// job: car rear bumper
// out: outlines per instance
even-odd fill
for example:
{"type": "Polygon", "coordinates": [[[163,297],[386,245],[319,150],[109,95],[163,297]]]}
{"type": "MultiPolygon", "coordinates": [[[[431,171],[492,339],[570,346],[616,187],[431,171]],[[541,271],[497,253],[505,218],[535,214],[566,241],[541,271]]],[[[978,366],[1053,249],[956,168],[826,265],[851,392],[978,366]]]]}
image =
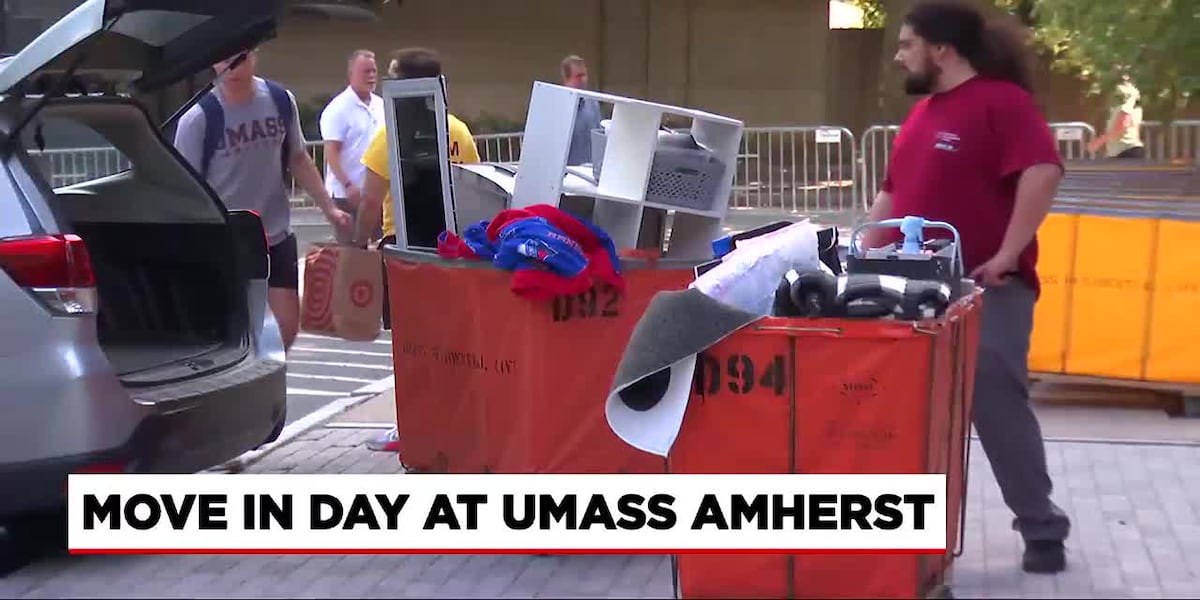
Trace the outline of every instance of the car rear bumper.
{"type": "Polygon", "coordinates": [[[77,472],[191,473],[214,467],[262,444],[286,415],[286,366],[282,363],[267,361],[249,361],[235,369],[196,381],[188,386],[170,388],[168,397],[161,391],[133,392],[134,399],[150,408],[150,414],[139,423],[130,437],[117,447],[88,453],[31,462],[0,464],[0,518],[62,507],[67,475],[77,472]]]}

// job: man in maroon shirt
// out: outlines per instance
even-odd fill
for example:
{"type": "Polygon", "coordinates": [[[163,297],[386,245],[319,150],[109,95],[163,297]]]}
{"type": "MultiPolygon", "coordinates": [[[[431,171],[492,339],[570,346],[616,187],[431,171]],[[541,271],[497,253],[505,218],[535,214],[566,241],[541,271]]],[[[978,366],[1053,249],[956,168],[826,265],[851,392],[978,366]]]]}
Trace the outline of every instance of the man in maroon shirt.
{"type": "MultiPolygon", "coordinates": [[[[1064,541],[1070,531],[1070,519],[1053,503],[1041,429],[1028,400],[1027,359],[1035,303],[1039,294],[1036,231],[1047,214],[1062,175],[1062,165],[1051,130],[1033,100],[1021,57],[1021,42],[1004,29],[985,22],[977,10],[964,3],[932,0],[918,4],[906,17],[899,34],[897,60],[906,71],[906,92],[923,96],[904,121],[894,144],[887,175],[871,210],[871,221],[912,215],[952,223],[960,232],[966,270],[985,291],[974,400],[974,424],[1007,504],[1015,514],[1014,525],[1025,541],[1024,570],[1050,574],[1065,569],[1064,541]]],[[[868,237],[871,246],[889,241],[885,234],[868,237]]]]}

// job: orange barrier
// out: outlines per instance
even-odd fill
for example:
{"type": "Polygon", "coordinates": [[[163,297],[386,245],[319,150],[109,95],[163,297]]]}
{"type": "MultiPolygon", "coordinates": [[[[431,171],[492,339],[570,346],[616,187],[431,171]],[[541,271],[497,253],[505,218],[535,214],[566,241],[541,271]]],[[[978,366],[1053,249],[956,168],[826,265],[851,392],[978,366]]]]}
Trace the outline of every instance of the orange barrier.
{"type": "Polygon", "coordinates": [[[889,321],[763,318],[707,350],[697,364],[696,385],[668,463],[670,473],[803,473],[810,474],[879,473],[894,474],[947,473],[948,552],[942,556],[881,554],[721,555],[682,555],[675,558],[678,592],[680,598],[747,598],[922,597],[941,581],[957,543],[965,489],[966,446],[982,300],[981,291],[960,299],[941,320],[919,324],[889,321]]]}
{"type": "Polygon", "coordinates": [[[1035,321],[1029,360],[1031,372],[1168,383],[1200,383],[1200,361],[1195,360],[1195,340],[1200,338],[1200,322],[1194,318],[1200,303],[1200,254],[1194,246],[1200,238],[1200,222],[1144,217],[1080,213],[1051,213],[1039,231],[1039,268],[1044,292],[1035,309],[1035,321]]]}
{"type": "Polygon", "coordinates": [[[605,288],[543,304],[522,299],[509,290],[511,274],[479,261],[451,260],[389,249],[384,251],[390,289],[397,418],[401,459],[408,467],[423,471],[461,473],[665,473],[665,460],[630,448],[610,431],[603,411],[612,377],[634,326],[657,291],[683,288],[695,278],[690,262],[686,267],[626,260],[621,263],[627,287],[623,295],[605,288]]]}

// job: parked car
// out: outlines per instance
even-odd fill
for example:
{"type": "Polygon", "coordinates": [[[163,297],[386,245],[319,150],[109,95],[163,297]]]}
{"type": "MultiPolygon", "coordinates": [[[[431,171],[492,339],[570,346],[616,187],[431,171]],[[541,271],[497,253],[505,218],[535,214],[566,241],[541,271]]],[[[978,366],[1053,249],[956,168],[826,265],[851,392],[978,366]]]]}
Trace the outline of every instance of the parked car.
{"type": "Polygon", "coordinates": [[[286,0],[87,0],[15,55],[0,62],[0,163],[0,404],[0,522],[12,533],[62,511],[67,474],[82,472],[188,473],[216,466],[277,437],[286,419],[285,356],[280,333],[267,305],[267,241],[260,219],[253,212],[229,211],[150,120],[147,105],[172,85],[273,35],[286,0]],[[58,132],[89,130],[125,157],[128,167],[111,175],[55,189],[32,154],[58,132]]]}

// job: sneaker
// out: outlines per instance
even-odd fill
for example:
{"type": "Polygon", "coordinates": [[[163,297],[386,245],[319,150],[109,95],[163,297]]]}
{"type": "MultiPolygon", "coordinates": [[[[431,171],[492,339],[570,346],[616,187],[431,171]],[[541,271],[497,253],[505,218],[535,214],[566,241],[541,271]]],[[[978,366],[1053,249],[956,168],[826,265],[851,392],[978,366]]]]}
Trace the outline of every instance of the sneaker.
{"type": "Polygon", "coordinates": [[[398,433],[398,429],[394,427],[385,433],[374,439],[368,441],[366,445],[369,450],[387,452],[399,452],[398,433]]]}
{"type": "Polygon", "coordinates": [[[1043,540],[1034,540],[1026,543],[1023,559],[1023,570],[1030,573],[1049,574],[1061,572],[1066,569],[1065,550],[1063,541],[1043,540]]]}

